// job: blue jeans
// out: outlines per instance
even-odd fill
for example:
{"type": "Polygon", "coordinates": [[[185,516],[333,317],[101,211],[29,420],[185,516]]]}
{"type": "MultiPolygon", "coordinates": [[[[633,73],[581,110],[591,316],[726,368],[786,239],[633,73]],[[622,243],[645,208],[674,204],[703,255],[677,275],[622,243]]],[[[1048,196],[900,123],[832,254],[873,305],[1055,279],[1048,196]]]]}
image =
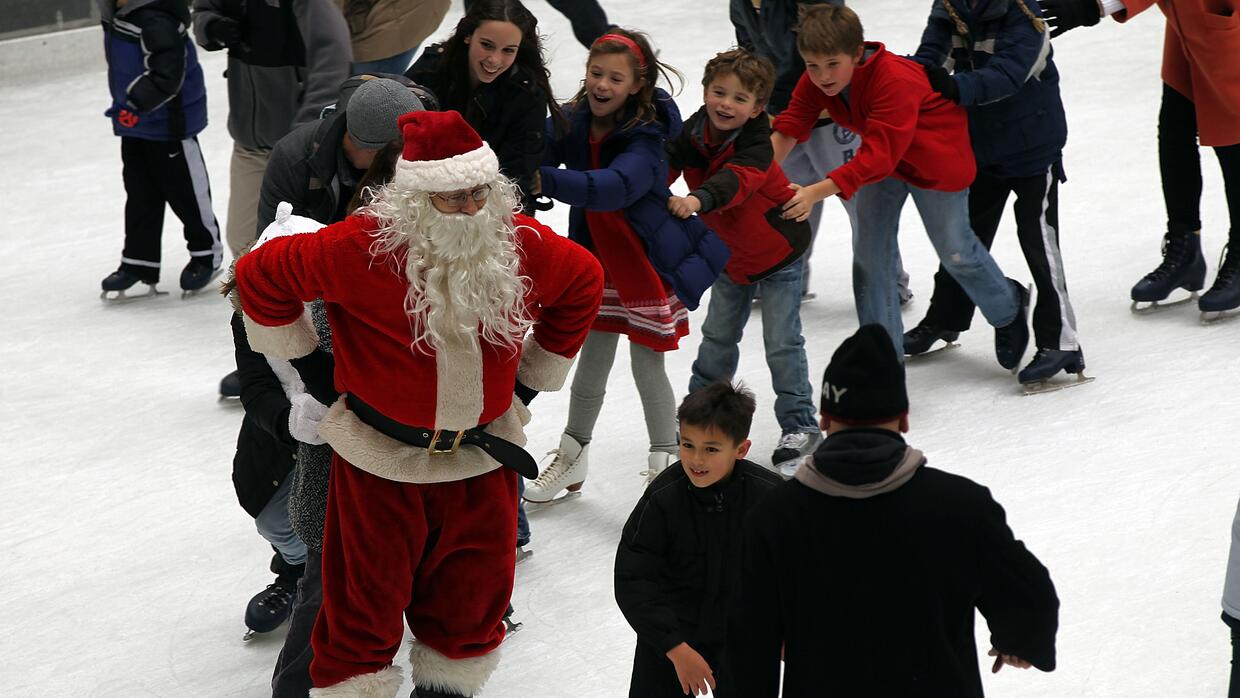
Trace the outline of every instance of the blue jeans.
{"type": "Polygon", "coordinates": [[[290,473],[272,496],[255,520],[258,533],[273,546],[284,560],[291,565],[305,564],[307,553],[306,546],[296,534],[289,519],[288,503],[292,474],[290,473]]]}
{"type": "Polygon", "coordinates": [[[760,287],[762,295],[761,308],[766,359],[776,397],[775,406],[776,418],[783,432],[818,431],[800,316],[803,258],[755,284],[739,286],[723,273],[713,284],[706,317],[701,327],[702,338],[697,358],[693,364],[689,392],[695,391],[717,381],[732,380],[739,362],[739,343],[752,310],[752,300],[760,287]]]}
{"type": "Polygon", "coordinates": [[[854,196],[857,203],[858,226],[853,239],[853,285],[858,318],[861,324],[879,323],[888,331],[898,355],[902,356],[903,328],[896,282],[899,265],[897,242],[900,214],[906,199],[911,195],[942,266],[956,280],[992,326],[1001,327],[1011,323],[1017,317],[1019,300],[1015,291],[970,226],[967,189],[955,193],[916,188],[892,176],[879,182],[862,187],[854,196]]]}
{"type": "Polygon", "coordinates": [[[414,46],[406,51],[390,57],[371,61],[351,63],[351,75],[384,73],[391,74],[403,74],[410,66],[419,46],[414,46]]]}
{"type": "Polygon", "coordinates": [[[517,520],[517,546],[527,545],[530,541],[531,535],[529,523],[524,505],[523,494],[526,487],[525,482],[525,478],[518,475],[518,497],[517,520]]]}

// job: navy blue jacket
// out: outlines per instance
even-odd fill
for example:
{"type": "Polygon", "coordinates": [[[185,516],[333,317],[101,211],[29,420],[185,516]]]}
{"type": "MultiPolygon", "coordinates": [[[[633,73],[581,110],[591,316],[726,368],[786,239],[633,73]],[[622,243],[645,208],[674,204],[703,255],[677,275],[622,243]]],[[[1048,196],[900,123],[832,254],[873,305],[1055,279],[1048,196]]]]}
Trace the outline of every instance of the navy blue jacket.
{"type": "Polygon", "coordinates": [[[980,0],[971,10],[965,0],[936,0],[915,58],[924,64],[940,65],[953,72],[960,94],[960,105],[967,107],[973,148],[979,172],[1002,178],[1040,175],[1060,159],[1067,135],[1066,120],[1059,90],[1059,74],[1054,63],[1049,31],[1038,32],[1032,19],[1020,8],[1020,3],[1040,18],[1043,12],[1035,0],[980,0]],[[967,27],[967,34],[962,34],[942,3],[947,1],[967,27]]]}
{"type": "Polygon", "coordinates": [[[793,30],[797,23],[801,6],[819,4],[844,5],[844,0],[764,0],[759,8],[755,8],[752,0],[730,0],[729,12],[739,46],[749,51],[769,59],[776,68],[776,79],[771,96],[766,107],[769,114],[776,115],[785,108],[790,100],[792,92],[805,69],[804,63],[796,47],[796,36],[793,30]]]}
{"type": "Polygon", "coordinates": [[[132,0],[118,10],[111,0],[99,0],[112,105],[104,114],[112,119],[115,135],[150,140],[179,140],[197,135],[208,124],[205,86],[195,47],[188,33],[190,15],[185,2],[178,0],[132,0]]]}
{"type": "MultiPolygon", "coordinates": [[[[697,215],[682,220],[671,215],[667,208],[669,193],[665,142],[679,134],[683,124],[678,109],[668,93],[656,89],[657,120],[617,128],[600,143],[600,169],[592,169],[589,137],[591,114],[587,103],[567,104],[563,112],[569,124],[568,133],[556,134],[551,117],[547,121],[547,145],[540,171],[542,194],[572,206],[569,218],[569,238],[589,249],[593,249],[585,211],[623,211],[626,219],[645,244],[648,259],[658,275],[671,285],[684,306],[695,310],[703,293],[712,285],[728,261],[731,252],[723,242],[697,215]]],[[[636,111],[631,103],[618,118],[618,124],[628,124],[636,111]]]]}

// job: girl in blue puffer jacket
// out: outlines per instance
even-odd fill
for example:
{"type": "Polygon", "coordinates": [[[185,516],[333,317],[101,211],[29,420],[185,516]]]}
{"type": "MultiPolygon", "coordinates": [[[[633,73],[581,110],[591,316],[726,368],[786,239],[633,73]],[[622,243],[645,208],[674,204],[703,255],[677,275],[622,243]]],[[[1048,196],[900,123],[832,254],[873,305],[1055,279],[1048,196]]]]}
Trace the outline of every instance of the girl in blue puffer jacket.
{"type": "Polygon", "coordinates": [[[568,237],[591,250],[602,264],[606,277],[602,307],[579,357],[572,386],[568,423],[552,462],[524,494],[529,502],[547,502],[562,490],[578,491],[588,474],[588,447],[601,407],[620,334],[630,340],[632,371],[641,399],[650,440],[647,475],[652,480],[678,453],[674,396],[665,371],[663,353],[677,348],[679,338],[688,333],[687,316],[722,270],[730,254],[723,242],[698,218],[679,219],[669,215],[665,142],[679,133],[683,122],[670,95],[656,86],[658,79],[680,74],[656,59],[647,37],[638,32],[617,29],[597,39],[590,49],[583,89],[563,109],[569,130],[559,133],[549,121],[546,154],[538,175],[540,194],[571,205],[568,237]]]}

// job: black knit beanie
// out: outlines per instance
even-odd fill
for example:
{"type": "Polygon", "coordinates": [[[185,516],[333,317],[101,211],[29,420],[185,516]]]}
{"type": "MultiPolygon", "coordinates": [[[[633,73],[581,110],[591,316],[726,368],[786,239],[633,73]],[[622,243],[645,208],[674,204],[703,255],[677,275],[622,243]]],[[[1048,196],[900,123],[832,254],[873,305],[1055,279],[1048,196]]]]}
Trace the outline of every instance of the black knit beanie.
{"type": "Polygon", "coordinates": [[[833,420],[852,425],[878,424],[900,418],[907,413],[909,404],[906,390],[904,368],[897,356],[888,333],[880,324],[866,324],[838,347],[824,373],[821,398],[821,412],[833,420]]]}

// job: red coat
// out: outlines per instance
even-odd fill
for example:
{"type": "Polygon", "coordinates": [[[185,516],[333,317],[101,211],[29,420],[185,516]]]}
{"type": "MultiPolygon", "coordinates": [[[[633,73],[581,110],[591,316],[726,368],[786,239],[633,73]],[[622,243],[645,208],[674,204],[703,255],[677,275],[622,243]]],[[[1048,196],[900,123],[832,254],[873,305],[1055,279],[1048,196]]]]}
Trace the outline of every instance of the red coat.
{"type": "Polygon", "coordinates": [[[773,158],[769,120],[763,112],[730,135],[723,143],[713,148],[706,144],[705,130],[710,124],[703,106],[687,120],[680,134],[667,143],[670,184],[682,173],[691,191],[704,205],[698,214],[732,250],[724,271],[739,285],[752,284],[790,265],[804,254],[811,237],[808,223],[782,219],[782,207],[793,195],[787,177],[773,158]]]}
{"type": "MultiPolygon", "coordinates": [[[[1206,146],[1226,146],[1240,143],[1240,5],[1226,0],[1163,0],[1156,2],[1166,17],[1162,78],[1165,83],[1191,100],[1195,104],[1200,143],[1206,146]]],[[[1123,0],[1127,9],[1112,16],[1123,22],[1154,5],[1156,0],[1123,0]]]]}
{"type": "MultiPolygon", "coordinates": [[[[252,347],[259,352],[291,359],[308,354],[318,342],[303,313],[303,302],[322,297],[332,327],[336,390],[356,395],[390,419],[412,426],[459,430],[490,423],[489,431],[523,446],[522,423],[529,418],[512,398],[516,379],[536,390],[558,390],[596,315],[602,295],[602,270],[592,254],[530,218],[518,215],[517,241],[521,256],[520,273],[529,279],[526,304],[537,320],[521,351],[481,342],[465,342],[437,354],[411,351],[412,333],[404,305],[408,283],[387,260],[374,260],[370,253],[374,220],[356,215],[313,234],[276,238],[240,258],[236,266],[237,289],[252,347]]],[[[438,457],[428,462],[425,450],[405,446],[367,428],[338,402],[320,427],[320,433],[347,461],[382,478],[410,482],[434,482],[475,476],[499,466],[474,447],[462,447],[462,458],[438,457]]]]}
{"type": "Polygon", "coordinates": [[[965,110],[931,89],[921,64],[889,53],[881,43],[866,42],[866,52],[874,51],[854,72],[849,88],[848,103],[838,96],[830,98],[814,84],[807,73],[803,74],[794,91],[790,105],[774,120],[774,130],[805,142],[824,108],[838,124],[859,134],[863,144],[854,158],[826,175],[840,187],[842,198],[849,198],[861,187],[893,176],[915,187],[943,191],[961,191],[973,182],[976,172],[965,110]]]}

